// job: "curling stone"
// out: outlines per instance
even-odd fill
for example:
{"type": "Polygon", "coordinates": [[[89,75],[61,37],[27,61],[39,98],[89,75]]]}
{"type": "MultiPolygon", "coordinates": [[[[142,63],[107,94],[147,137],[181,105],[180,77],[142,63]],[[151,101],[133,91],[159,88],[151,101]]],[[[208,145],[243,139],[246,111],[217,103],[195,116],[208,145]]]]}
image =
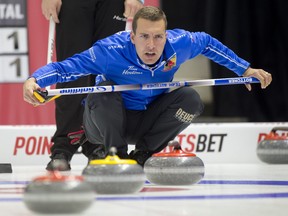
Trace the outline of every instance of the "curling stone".
{"type": "Polygon", "coordinates": [[[278,131],[288,131],[288,127],[274,127],[271,131],[264,139],[264,140],[260,141],[257,146],[257,155],[260,160],[266,163],[271,164],[288,164],[288,135],[279,135],[275,132],[278,131]]]}
{"type": "Polygon", "coordinates": [[[71,214],[80,213],[90,207],[93,202],[95,198],[95,194],[90,184],[84,181],[83,176],[66,176],[62,175],[57,171],[48,173],[50,175],[37,177],[30,182],[26,187],[24,191],[23,200],[28,209],[34,212],[42,214],[71,214]]]}
{"type": "Polygon", "coordinates": [[[143,188],[145,181],[145,175],[143,169],[135,160],[125,159],[120,159],[116,154],[116,148],[112,147],[110,150],[109,155],[104,159],[99,159],[90,161],[89,165],[84,169],[82,174],[84,178],[87,182],[91,183],[96,193],[101,194],[126,194],[139,192],[143,188]]]}
{"type": "Polygon", "coordinates": [[[164,185],[190,185],[198,183],[202,179],[204,175],[204,164],[202,160],[193,153],[187,153],[182,150],[180,144],[176,141],[170,141],[167,146],[173,146],[174,148],[172,152],[166,153],[160,153],[154,154],[145,162],[144,167],[144,171],[148,180],[153,184],[164,185]]]}

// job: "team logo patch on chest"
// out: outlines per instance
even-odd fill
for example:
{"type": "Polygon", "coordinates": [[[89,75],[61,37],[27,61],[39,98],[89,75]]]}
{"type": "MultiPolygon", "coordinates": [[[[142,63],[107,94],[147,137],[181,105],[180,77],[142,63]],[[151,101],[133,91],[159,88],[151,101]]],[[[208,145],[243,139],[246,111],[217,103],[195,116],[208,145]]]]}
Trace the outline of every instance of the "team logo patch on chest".
{"type": "Polygon", "coordinates": [[[176,64],[176,55],[169,60],[167,62],[164,66],[163,72],[165,72],[171,70],[176,64]]]}

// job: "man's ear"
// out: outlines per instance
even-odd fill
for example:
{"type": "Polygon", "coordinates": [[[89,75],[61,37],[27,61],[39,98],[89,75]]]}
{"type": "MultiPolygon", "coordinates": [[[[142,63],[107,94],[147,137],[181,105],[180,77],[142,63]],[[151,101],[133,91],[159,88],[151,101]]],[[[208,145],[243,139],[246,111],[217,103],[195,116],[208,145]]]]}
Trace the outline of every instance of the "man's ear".
{"type": "Polygon", "coordinates": [[[135,36],[132,30],[130,33],[130,38],[132,43],[135,44],[134,39],[135,36]]]}

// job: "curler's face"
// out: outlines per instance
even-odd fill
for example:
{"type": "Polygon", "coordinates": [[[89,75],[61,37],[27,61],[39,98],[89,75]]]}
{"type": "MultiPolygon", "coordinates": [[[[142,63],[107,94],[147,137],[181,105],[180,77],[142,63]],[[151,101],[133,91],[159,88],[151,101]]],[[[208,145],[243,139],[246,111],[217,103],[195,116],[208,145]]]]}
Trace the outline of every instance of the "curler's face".
{"type": "Polygon", "coordinates": [[[137,21],[137,27],[136,32],[131,31],[131,38],[132,42],[135,46],[137,54],[144,64],[151,65],[157,62],[163,52],[166,41],[166,35],[165,24],[164,20],[155,21],[151,21],[141,18],[137,21]]]}

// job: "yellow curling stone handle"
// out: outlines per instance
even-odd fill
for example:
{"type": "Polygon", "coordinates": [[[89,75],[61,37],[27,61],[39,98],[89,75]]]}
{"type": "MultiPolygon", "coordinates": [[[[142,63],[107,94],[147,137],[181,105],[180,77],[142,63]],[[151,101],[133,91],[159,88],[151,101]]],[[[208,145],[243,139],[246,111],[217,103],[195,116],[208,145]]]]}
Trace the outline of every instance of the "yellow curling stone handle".
{"type": "Polygon", "coordinates": [[[92,165],[114,165],[123,164],[134,165],[138,163],[134,160],[130,159],[121,159],[116,155],[110,156],[112,155],[108,155],[105,159],[101,159],[91,160],[89,164],[92,165]]]}

